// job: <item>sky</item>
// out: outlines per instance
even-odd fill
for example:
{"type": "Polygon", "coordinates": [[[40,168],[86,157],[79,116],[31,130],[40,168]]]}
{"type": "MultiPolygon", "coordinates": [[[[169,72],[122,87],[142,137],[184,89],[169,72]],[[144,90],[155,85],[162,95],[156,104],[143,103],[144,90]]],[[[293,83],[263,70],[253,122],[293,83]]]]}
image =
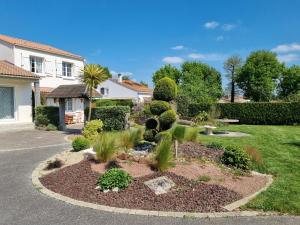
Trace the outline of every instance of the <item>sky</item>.
{"type": "Polygon", "coordinates": [[[11,36],[47,44],[81,55],[90,63],[96,63],[109,68],[112,73],[122,73],[128,75],[134,80],[148,82],[151,86],[152,74],[163,65],[170,63],[179,68],[183,61],[201,61],[214,67],[222,73],[224,87],[227,83],[223,69],[224,60],[234,54],[238,54],[245,60],[248,54],[252,51],[263,49],[271,50],[277,53],[279,60],[289,65],[296,64],[300,65],[300,0],[212,0],[208,1],[194,0],[88,0],[84,1],[74,0],[50,0],[46,1],[30,0],[23,1],[17,0],[0,0],[0,33],[11,36]]]}

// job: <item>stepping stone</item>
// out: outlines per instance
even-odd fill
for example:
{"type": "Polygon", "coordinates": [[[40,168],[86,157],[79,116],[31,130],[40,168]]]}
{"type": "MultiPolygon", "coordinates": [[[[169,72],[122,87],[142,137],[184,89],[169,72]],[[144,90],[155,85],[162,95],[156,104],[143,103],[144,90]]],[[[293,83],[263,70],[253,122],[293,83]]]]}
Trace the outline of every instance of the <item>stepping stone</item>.
{"type": "Polygon", "coordinates": [[[157,195],[164,194],[169,192],[171,188],[175,186],[175,184],[172,180],[165,176],[162,176],[160,177],[146,181],[146,182],[143,183],[148,187],[157,195]]]}

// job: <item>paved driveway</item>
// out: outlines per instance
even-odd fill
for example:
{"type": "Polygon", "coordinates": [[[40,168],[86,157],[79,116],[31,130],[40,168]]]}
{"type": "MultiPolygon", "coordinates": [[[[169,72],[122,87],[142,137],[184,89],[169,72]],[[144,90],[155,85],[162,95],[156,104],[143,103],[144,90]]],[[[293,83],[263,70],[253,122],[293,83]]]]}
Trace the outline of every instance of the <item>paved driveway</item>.
{"type": "Polygon", "coordinates": [[[63,225],[85,225],[89,224],[114,225],[125,225],[146,224],[177,225],[181,224],[190,225],[219,225],[223,224],[230,225],[279,225],[288,224],[292,225],[300,224],[300,218],[294,217],[274,217],[230,218],[206,219],[199,219],[187,218],[183,219],[154,217],[135,216],[109,213],[75,206],[47,197],[34,188],[31,182],[31,174],[34,168],[42,161],[54,154],[69,148],[69,144],[64,141],[62,133],[56,132],[29,131],[7,135],[1,134],[0,137],[0,225],[50,225],[54,224],[63,225]]]}

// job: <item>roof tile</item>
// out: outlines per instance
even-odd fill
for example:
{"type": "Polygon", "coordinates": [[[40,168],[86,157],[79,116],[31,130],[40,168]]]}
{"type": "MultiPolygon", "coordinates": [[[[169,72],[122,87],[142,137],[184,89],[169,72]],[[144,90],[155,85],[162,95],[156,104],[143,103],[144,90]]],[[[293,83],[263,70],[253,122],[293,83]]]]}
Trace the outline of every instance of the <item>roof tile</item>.
{"type": "Polygon", "coordinates": [[[15,77],[33,79],[39,79],[39,76],[35,74],[25,70],[19,67],[12,64],[12,63],[5,61],[1,61],[0,59],[0,76],[3,77],[15,77]]]}

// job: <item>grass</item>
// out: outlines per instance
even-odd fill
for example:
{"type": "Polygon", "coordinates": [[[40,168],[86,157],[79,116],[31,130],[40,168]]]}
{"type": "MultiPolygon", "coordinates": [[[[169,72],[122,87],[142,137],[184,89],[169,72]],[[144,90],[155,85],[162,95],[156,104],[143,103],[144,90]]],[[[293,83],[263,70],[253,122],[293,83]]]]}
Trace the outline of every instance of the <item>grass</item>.
{"type": "Polygon", "coordinates": [[[261,155],[264,166],[257,165],[255,169],[260,172],[267,173],[274,175],[274,181],[270,188],[261,194],[244,207],[247,208],[268,211],[277,211],[283,213],[288,213],[298,215],[300,215],[300,126],[265,126],[235,125],[228,127],[230,131],[238,131],[252,134],[248,137],[236,138],[209,136],[201,135],[200,140],[205,143],[216,142],[226,145],[233,144],[237,144],[244,148],[255,148],[261,155]]]}

